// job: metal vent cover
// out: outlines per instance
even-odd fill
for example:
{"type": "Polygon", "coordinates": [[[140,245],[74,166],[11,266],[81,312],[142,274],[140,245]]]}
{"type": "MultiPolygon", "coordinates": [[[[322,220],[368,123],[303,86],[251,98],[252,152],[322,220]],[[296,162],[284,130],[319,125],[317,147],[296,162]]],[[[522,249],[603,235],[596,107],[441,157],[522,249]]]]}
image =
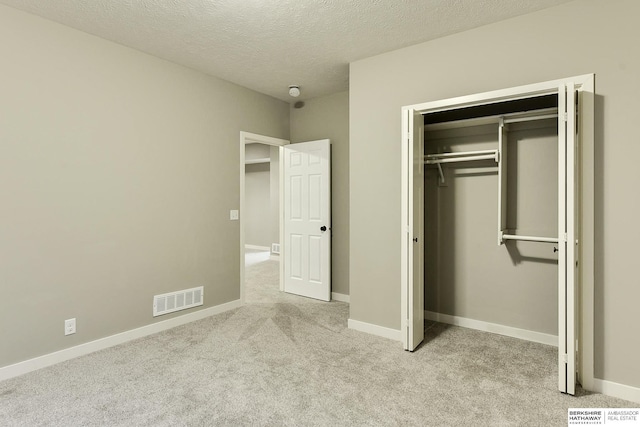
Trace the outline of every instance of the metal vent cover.
{"type": "Polygon", "coordinates": [[[153,317],[159,316],[173,312],[179,311],[198,306],[203,305],[204,293],[203,286],[153,296],[153,317]]]}

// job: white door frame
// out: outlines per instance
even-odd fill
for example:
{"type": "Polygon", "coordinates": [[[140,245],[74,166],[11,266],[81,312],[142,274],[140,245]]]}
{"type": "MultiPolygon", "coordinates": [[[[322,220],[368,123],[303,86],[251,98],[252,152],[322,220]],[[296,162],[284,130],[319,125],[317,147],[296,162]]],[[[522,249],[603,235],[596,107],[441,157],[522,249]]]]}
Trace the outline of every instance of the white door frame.
{"type": "MultiPolygon", "coordinates": [[[[593,390],[594,380],[594,191],[594,74],[580,76],[500,90],[419,104],[403,107],[403,111],[412,110],[422,114],[477,105],[531,97],[558,92],[560,85],[574,85],[579,92],[580,105],[578,131],[580,138],[579,158],[577,160],[580,185],[578,191],[577,203],[580,213],[577,219],[577,235],[580,241],[577,257],[580,261],[578,269],[576,308],[578,317],[577,334],[579,359],[576,364],[579,381],[585,389],[593,390]]],[[[401,251],[401,288],[406,291],[401,292],[401,306],[405,307],[408,303],[409,282],[412,275],[409,251],[401,251]]],[[[408,180],[404,179],[411,171],[413,160],[404,155],[401,163],[402,195],[409,195],[412,190],[408,188],[408,180]]],[[[409,248],[414,226],[408,222],[408,215],[403,215],[401,227],[401,246],[409,248]]],[[[402,197],[402,212],[408,212],[407,197],[402,197]]],[[[406,325],[408,320],[403,317],[400,325],[406,325]]],[[[408,144],[403,138],[402,144],[408,144]]],[[[405,113],[402,120],[407,120],[405,113]]],[[[408,125],[403,122],[403,129],[408,125]]]]}
{"type": "MultiPolygon", "coordinates": [[[[258,143],[267,145],[280,147],[290,144],[291,141],[242,131],[240,133],[240,205],[239,209],[240,233],[240,296],[241,304],[245,303],[245,226],[244,219],[245,197],[245,144],[258,143]]],[[[279,231],[280,249],[282,255],[284,242],[283,235],[284,232],[283,227],[283,174],[282,149],[280,149],[279,176],[279,190],[280,194],[279,213],[279,231]]],[[[283,265],[282,258],[280,258],[279,265],[279,285],[281,292],[284,288],[283,283],[283,265]]]]}

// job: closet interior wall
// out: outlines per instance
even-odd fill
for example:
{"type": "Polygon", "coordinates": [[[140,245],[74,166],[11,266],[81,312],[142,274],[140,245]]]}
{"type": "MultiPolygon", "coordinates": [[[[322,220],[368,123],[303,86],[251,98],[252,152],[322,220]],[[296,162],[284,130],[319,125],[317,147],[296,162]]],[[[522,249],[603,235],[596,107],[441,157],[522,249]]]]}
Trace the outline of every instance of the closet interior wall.
{"type": "MultiPolygon", "coordinates": [[[[424,184],[425,243],[424,247],[425,311],[493,323],[558,336],[558,257],[553,244],[521,241],[508,241],[501,246],[496,243],[497,228],[498,182],[497,164],[493,159],[443,164],[444,184],[436,165],[425,165],[424,184]]],[[[558,194],[558,147],[557,118],[509,124],[507,159],[507,229],[520,235],[557,236],[558,194]]],[[[498,149],[498,123],[442,129],[429,125],[428,118],[425,122],[424,154],[498,149]]]]}

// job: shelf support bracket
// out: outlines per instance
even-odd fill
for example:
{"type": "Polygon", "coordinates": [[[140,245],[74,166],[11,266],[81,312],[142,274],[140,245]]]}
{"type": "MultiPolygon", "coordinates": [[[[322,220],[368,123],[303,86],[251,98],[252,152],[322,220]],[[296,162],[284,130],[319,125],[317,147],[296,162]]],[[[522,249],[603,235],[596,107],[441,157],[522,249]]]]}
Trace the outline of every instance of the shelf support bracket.
{"type": "Polygon", "coordinates": [[[439,172],[441,186],[445,184],[445,179],[444,175],[443,170],[440,163],[437,163],[438,172],[439,172]]]}

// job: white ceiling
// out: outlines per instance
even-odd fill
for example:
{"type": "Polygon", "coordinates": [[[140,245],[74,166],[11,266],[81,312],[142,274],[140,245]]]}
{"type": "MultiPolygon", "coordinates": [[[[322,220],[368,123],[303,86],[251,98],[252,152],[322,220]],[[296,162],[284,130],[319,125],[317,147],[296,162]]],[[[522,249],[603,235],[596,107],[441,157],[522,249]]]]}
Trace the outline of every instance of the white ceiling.
{"type": "Polygon", "coordinates": [[[95,35],[204,72],[289,102],[288,85],[299,84],[302,91],[301,100],[342,91],[348,89],[348,64],[353,61],[567,2],[571,0],[0,0],[5,4],[95,35]]]}

